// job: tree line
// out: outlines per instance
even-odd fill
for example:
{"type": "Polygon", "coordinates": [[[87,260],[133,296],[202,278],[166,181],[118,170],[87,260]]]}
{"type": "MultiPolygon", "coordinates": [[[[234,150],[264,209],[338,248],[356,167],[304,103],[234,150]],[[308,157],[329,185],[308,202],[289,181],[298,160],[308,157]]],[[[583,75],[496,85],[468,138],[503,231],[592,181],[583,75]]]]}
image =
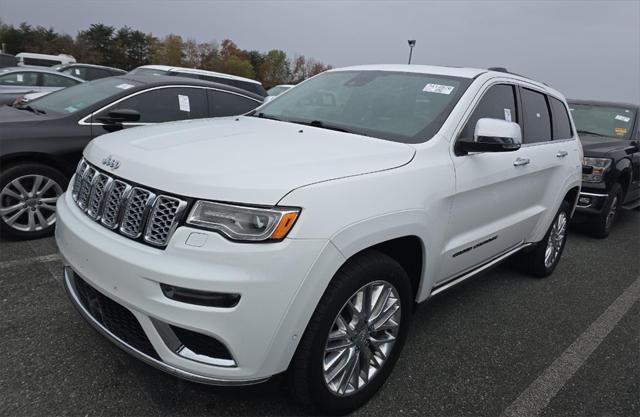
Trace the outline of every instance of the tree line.
{"type": "Polygon", "coordinates": [[[118,29],[101,23],[93,24],[86,30],[81,31],[74,37],[40,26],[34,27],[25,23],[16,26],[0,23],[0,44],[5,44],[5,52],[15,54],[22,52],[53,54],[63,53],[74,56],[78,62],[110,66],[130,70],[138,66],[152,64],[189,67],[221,72],[259,80],[266,88],[285,83],[295,84],[332,67],[300,54],[290,58],[283,50],[274,49],[265,53],[255,50],[246,50],[239,48],[231,39],[226,39],[221,42],[213,41],[199,43],[192,39],[185,40],[180,35],[171,34],[161,38],[126,26],[118,29]]]}

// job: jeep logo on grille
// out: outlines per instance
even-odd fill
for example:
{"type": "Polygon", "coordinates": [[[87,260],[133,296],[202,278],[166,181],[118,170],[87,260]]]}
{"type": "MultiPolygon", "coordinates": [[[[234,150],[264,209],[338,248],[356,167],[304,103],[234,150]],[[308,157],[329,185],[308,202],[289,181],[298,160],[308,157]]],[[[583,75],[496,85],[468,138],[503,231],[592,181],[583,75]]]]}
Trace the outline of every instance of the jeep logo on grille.
{"type": "Polygon", "coordinates": [[[102,164],[114,170],[118,168],[120,165],[120,161],[119,161],[115,159],[110,155],[102,160],[102,164]]]}

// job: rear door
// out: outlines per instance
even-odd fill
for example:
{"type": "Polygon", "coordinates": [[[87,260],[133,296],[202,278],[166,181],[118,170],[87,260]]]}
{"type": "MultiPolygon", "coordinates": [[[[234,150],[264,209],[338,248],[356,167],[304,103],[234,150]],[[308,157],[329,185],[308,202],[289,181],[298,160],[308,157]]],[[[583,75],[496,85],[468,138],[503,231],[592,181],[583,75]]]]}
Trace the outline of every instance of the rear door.
{"type": "MultiPolygon", "coordinates": [[[[452,206],[447,242],[442,255],[442,269],[438,275],[438,283],[448,281],[467,270],[471,269],[500,254],[521,244],[542,210],[537,204],[542,187],[532,175],[531,165],[520,162],[533,159],[532,149],[524,146],[515,152],[475,153],[461,156],[455,155],[452,145],[451,153],[456,175],[456,188],[452,206]]],[[[457,138],[472,138],[477,120],[481,118],[501,119],[518,123],[522,128],[522,114],[519,104],[516,86],[507,82],[495,82],[483,90],[482,95],[457,138]]]]}

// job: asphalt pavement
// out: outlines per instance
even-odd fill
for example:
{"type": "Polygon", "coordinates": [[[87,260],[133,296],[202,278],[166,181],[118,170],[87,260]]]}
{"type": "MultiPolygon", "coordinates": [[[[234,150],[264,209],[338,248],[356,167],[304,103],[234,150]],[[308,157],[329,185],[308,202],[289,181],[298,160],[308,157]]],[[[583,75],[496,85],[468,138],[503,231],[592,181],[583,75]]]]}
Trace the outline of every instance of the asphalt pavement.
{"type": "MultiPolygon", "coordinates": [[[[572,229],[562,260],[553,275],[546,279],[532,279],[505,264],[431,299],[416,310],[406,346],[394,371],[382,390],[355,415],[367,416],[416,415],[439,416],[640,416],[640,212],[621,212],[610,238],[598,241],[572,229]]],[[[156,370],[125,354],[89,327],[68,302],[62,286],[61,264],[53,238],[24,242],[0,240],[0,414],[8,416],[52,415],[141,416],[306,415],[314,412],[293,402],[282,388],[280,377],[259,386],[236,388],[212,387],[186,382],[156,370]]]]}

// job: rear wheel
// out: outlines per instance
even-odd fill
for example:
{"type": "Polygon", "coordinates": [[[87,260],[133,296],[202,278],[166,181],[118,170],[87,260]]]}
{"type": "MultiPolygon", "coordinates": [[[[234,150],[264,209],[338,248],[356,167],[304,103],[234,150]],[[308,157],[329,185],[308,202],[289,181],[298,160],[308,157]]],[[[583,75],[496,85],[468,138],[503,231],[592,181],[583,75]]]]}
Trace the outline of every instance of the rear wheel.
{"type": "Polygon", "coordinates": [[[585,225],[585,229],[591,236],[602,239],[608,237],[622,202],[623,194],[622,186],[616,183],[611,189],[602,211],[599,215],[590,217],[585,225]]]}
{"type": "Polygon", "coordinates": [[[55,228],[56,214],[55,208],[58,197],[62,194],[68,182],[67,178],[59,171],[46,165],[32,163],[10,167],[0,174],[0,230],[4,236],[21,239],[28,239],[41,237],[52,234],[55,228]]]}
{"type": "Polygon", "coordinates": [[[569,204],[565,201],[561,206],[553,220],[544,238],[528,251],[520,253],[516,259],[517,264],[526,272],[537,277],[546,277],[550,275],[558,264],[565,246],[566,241],[570,210],[569,204]]]}
{"type": "Polygon", "coordinates": [[[325,414],[345,414],[357,409],[371,398],[387,379],[398,358],[406,337],[413,306],[412,288],[406,272],[395,260],[381,253],[370,252],[362,254],[351,260],[340,269],[331,282],[316,309],[306,329],[290,368],[290,385],[295,396],[301,401],[313,404],[325,414]]]}

